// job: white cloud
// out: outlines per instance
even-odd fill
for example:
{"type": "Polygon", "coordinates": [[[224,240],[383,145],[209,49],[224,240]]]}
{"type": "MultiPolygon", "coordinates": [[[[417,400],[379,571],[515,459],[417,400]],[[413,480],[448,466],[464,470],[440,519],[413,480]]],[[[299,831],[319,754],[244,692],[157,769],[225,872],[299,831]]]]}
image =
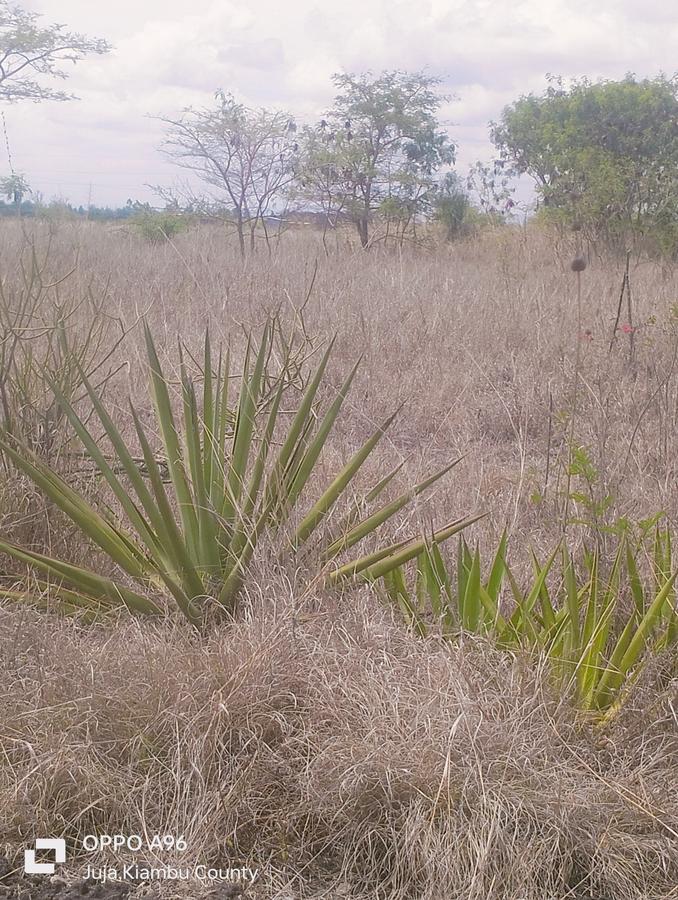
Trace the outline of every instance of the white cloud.
{"type": "Polygon", "coordinates": [[[334,94],[330,74],[338,70],[426,69],[445,78],[446,87],[460,99],[443,110],[443,119],[456,123],[450,132],[460,145],[460,168],[489,152],[486,122],[499,116],[503,106],[522,93],[542,89],[546,72],[568,76],[619,77],[631,70],[643,75],[674,71],[678,21],[665,0],[604,0],[586,5],[576,0],[472,0],[345,0],[341,2],[310,0],[261,0],[255,5],[237,0],[128,0],[104,5],[85,0],[24,0],[26,6],[74,29],[109,38],[116,46],[110,56],[85,60],[74,69],[69,85],[82,99],[78,103],[16,106],[5,109],[15,166],[48,196],[57,193],[85,203],[90,193],[95,202],[117,204],[129,197],[151,198],[143,183],[170,183],[176,172],[156,151],[163,132],[148,115],[173,113],[185,105],[209,103],[216,88],[229,90],[249,104],[285,107],[300,117],[312,119],[328,106],[334,94]]]}

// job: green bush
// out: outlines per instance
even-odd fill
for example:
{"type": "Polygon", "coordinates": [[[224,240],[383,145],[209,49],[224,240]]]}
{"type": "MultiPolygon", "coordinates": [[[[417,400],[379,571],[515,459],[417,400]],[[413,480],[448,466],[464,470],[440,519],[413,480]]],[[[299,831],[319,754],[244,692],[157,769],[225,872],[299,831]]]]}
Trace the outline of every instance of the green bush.
{"type": "Polygon", "coordinates": [[[491,125],[491,137],[500,154],[499,162],[505,175],[528,175],[533,179],[542,208],[541,218],[556,225],[579,228],[589,239],[603,241],[616,250],[626,250],[628,246],[646,247],[654,254],[675,255],[678,226],[678,183],[675,174],[678,163],[678,142],[676,124],[678,113],[678,79],[661,76],[651,79],[638,79],[630,74],[620,81],[591,82],[584,78],[567,85],[561,79],[552,77],[544,94],[523,96],[503,110],[500,122],[491,125]]]}
{"type": "Polygon", "coordinates": [[[448,173],[437,189],[433,202],[433,208],[434,220],[440,224],[444,229],[446,240],[451,241],[464,237],[474,230],[469,218],[472,208],[468,194],[463,186],[460,178],[455,173],[448,173]]]}
{"type": "Polygon", "coordinates": [[[188,230],[190,226],[190,220],[184,215],[168,211],[158,212],[148,209],[140,212],[131,219],[131,225],[135,232],[151,243],[163,243],[188,230]]]}

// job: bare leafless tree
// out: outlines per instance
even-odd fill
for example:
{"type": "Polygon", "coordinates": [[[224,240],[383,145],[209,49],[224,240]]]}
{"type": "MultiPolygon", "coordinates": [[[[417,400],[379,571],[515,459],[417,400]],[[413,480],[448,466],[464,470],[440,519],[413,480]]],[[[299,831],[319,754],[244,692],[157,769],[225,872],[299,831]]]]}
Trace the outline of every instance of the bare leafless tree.
{"type": "Polygon", "coordinates": [[[188,184],[179,190],[159,192],[167,199],[178,199],[198,213],[226,217],[233,222],[242,255],[254,249],[258,227],[269,245],[267,218],[273,214],[280,218],[287,207],[291,188],[295,179],[298,149],[295,123],[287,112],[249,108],[235,101],[230,94],[218,90],[215,96],[215,106],[208,108],[186,108],[177,118],[163,117],[159,119],[168,127],[162,150],[172,161],[196,174],[209,191],[201,193],[188,184]]]}

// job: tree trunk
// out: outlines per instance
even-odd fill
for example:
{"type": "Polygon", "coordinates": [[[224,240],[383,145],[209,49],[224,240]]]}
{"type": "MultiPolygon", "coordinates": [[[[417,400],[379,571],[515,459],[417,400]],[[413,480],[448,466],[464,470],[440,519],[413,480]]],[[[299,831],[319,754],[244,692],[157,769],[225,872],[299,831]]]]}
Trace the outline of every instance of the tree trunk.
{"type": "Polygon", "coordinates": [[[239,209],[236,220],[236,226],[238,237],[240,252],[244,260],[246,254],[244,229],[242,213],[239,209]]]}
{"type": "Polygon", "coordinates": [[[371,206],[371,178],[367,183],[361,201],[361,208],[358,217],[357,226],[362,248],[368,250],[369,242],[369,217],[371,206]]]}
{"type": "Polygon", "coordinates": [[[369,241],[368,219],[367,210],[358,217],[356,224],[362,248],[367,249],[369,241]]]}
{"type": "Polygon", "coordinates": [[[329,253],[326,238],[329,220],[329,216],[326,212],[323,218],[322,243],[326,257],[329,257],[329,253]]]}
{"type": "MultiPolygon", "coordinates": [[[[261,217],[262,228],[264,235],[267,250],[269,257],[272,253],[270,239],[264,216],[261,217]]],[[[279,223],[279,231],[282,226],[282,216],[279,223]]]]}

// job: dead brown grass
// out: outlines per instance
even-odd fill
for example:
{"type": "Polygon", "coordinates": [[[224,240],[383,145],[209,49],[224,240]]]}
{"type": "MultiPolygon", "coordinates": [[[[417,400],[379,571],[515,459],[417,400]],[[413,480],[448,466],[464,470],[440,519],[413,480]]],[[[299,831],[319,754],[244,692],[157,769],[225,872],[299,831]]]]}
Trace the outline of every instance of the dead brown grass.
{"type": "MultiPolygon", "coordinates": [[[[243,621],[201,637],[178,625],[129,622],[89,628],[7,605],[0,607],[0,835],[14,853],[35,833],[146,832],[184,834],[193,861],[236,865],[245,860],[265,870],[255,895],[268,898],[311,896],[502,900],[668,898],[678,880],[678,728],[673,659],[659,661],[636,688],[623,715],[605,735],[575,719],[566,698],[555,700],[538,662],[506,656],[475,640],[451,649],[409,637],[366,590],[339,597],[311,597],[300,612],[294,577],[274,576],[262,557],[243,621]]],[[[453,247],[362,253],[340,242],[327,259],[314,235],[287,234],[274,254],[243,263],[215,228],[180,235],[172,245],[152,246],[116,227],[60,223],[44,270],[56,277],[78,264],[59,291],[98,297],[113,329],[130,327],[145,313],[173,361],[176,335],[197,346],[206,321],[222,338],[280,306],[291,321],[314,284],[303,314],[309,331],[322,339],[339,330],[339,368],[363,352],[365,359],[352,407],[326,456],[329,469],[403,399],[407,406],[372,466],[377,469],[406,458],[404,481],[462,452],[468,458],[412,516],[421,523],[483,509],[491,513],[477,536],[492,541],[507,523],[515,546],[547,545],[558,532],[575,349],[581,340],[581,402],[574,427],[578,442],[587,446],[600,474],[594,491],[616,498],[606,518],[640,518],[664,509],[674,527],[678,513],[678,375],[675,370],[678,285],[675,272],[640,262],[631,273],[635,301],[636,358],[630,363],[623,334],[607,353],[624,263],[594,257],[584,275],[584,335],[577,334],[571,243],[539,232],[506,231],[453,247]],[[550,432],[549,480],[544,490],[550,432]]],[[[62,547],[69,536],[44,530],[50,514],[15,481],[5,478],[3,530],[32,528],[31,539],[62,547]]],[[[139,330],[131,331],[118,358],[127,364],[110,390],[123,422],[126,393],[144,403],[139,330]]],[[[17,279],[22,238],[16,223],[1,222],[0,253],[4,279],[17,279]]],[[[30,226],[38,246],[46,247],[48,225],[30,226]]]]}
{"type": "Polygon", "coordinates": [[[333,896],[342,884],[353,897],[464,898],[666,898],[678,875],[674,794],[678,739],[667,696],[656,695],[653,715],[619,722],[613,735],[604,737],[574,721],[570,707],[548,695],[538,669],[474,641],[452,650],[413,639],[375,610],[369,597],[345,599],[311,621],[296,624],[280,599],[281,585],[272,585],[280,600],[276,617],[256,603],[250,620],[201,641],[184,629],[122,622],[117,629],[83,630],[74,625],[50,623],[30,612],[4,610],[0,620],[3,764],[0,770],[0,813],[5,840],[18,844],[33,832],[66,834],[73,846],[85,833],[162,833],[185,834],[189,848],[182,861],[253,863],[264,870],[259,896],[333,896]]]}
{"type": "MultiPolygon", "coordinates": [[[[675,526],[678,513],[676,483],[678,452],[678,276],[675,269],[643,260],[632,266],[636,357],[628,362],[628,336],[621,333],[608,354],[625,261],[594,256],[583,276],[583,335],[578,335],[574,276],[568,267],[575,252],[574,240],[530,230],[493,233],[467,243],[430,249],[377,250],[367,255],[339,240],[328,259],[314,234],[290,233],[271,257],[263,253],[244,264],[216,226],[197,229],[164,246],[151,245],[121,227],[61,222],[52,236],[44,279],[54,279],[77,267],[58,292],[81,300],[89,292],[110,320],[111,340],[123,328],[133,328],[118,358],[127,364],[114,395],[124,420],[127,392],[144,402],[146,380],[141,361],[140,315],[145,314],[174,364],[177,335],[197,349],[208,320],[214,334],[226,340],[240,327],[260,324],[268,311],[280,307],[291,321],[314,284],[304,312],[307,328],[319,340],[339,331],[336,379],[362,353],[364,359],[350,414],[344,415],[334,449],[338,459],[401,401],[407,403],[374,467],[405,458],[407,479],[462,452],[468,459],[435,493],[438,510],[468,512],[481,507],[491,514],[487,526],[495,537],[507,523],[518,539],[551,540],[561,507],[576,346],[581,348],[581,385],[574,438],[589,451],[600,475],[595,495],[615,498],[605,518],[639,517],[665,509],[675,526]]],[[[17,279],[22,236],[15,222],[2,222],[2,262],[6,280],[17,279]]],[[[47,247],[49,225],[30,226],[39,248],[47,247]]],[[[81,306],[82,317],[91,315],[92,303],[81,306]]]]}

